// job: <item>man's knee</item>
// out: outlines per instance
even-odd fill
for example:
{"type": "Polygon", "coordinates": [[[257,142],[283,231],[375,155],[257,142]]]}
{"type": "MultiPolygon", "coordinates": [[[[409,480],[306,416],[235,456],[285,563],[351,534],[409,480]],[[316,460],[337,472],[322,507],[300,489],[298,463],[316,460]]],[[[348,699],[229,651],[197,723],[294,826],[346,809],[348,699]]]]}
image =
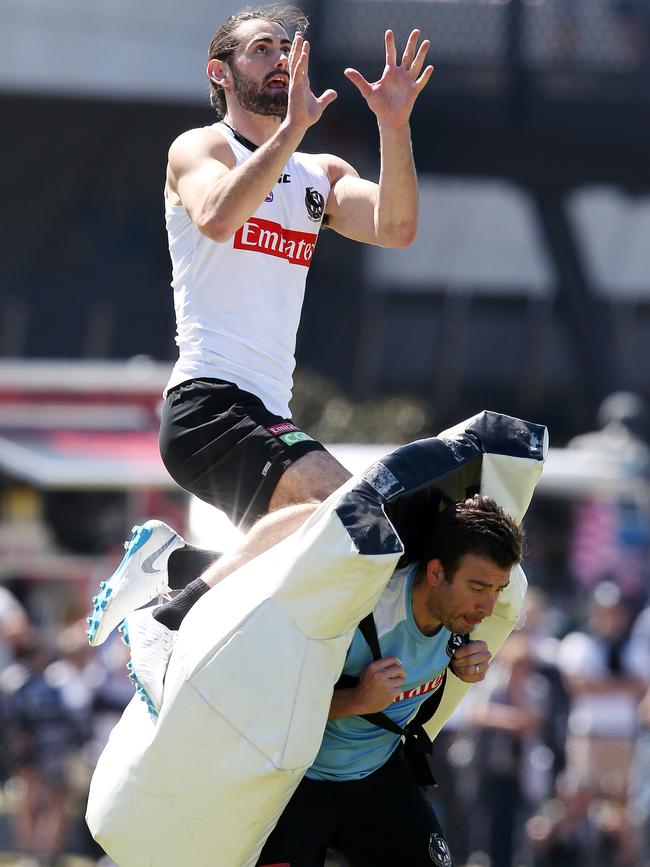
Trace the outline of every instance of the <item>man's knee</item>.
{"type": "Polygon", "coordinates": [[[269,505],[269,510],[272,511],[289,505],[301,503],[320,503],[350,478],[351,474],[328,451],[313,451],[304,455],[288,467],[281,477],[275,489],[269,505]]]}

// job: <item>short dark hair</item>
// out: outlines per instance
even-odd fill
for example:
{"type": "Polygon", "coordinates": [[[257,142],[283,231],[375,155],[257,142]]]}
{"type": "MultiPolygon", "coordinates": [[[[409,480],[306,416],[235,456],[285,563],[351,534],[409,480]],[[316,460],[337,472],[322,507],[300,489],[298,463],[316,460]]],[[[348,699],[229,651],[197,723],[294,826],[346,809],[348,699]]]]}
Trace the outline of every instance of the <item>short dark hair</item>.
{"type": "Polygon", "coordinates": [[[447,576],[450,580],[458,568],[461,559],[466,553],[485,557],[493,561],[502,569],[510,569],[522,560],[524,552],[524,531],[510,515],[491,498],[478,495],[460,502],[448,504],[439,514],[424,541],[419,568],[424,570],[431,559],[439,559],[447,576]]]}
{"type": "MultiPolygon", "coordinates": [[[[296,32],[304,33],[308,26],[308,17],[296,6],[284,3],[271,3],[263,5],[247,7],[229,17],[225,23],[217,30],[210,44],[208,57],[208,61],[216,59],[230,63],[233,55],[240,42],[236,34],[240,24],[246,21],[253,20],[269,21],[278,24],[283,27],[292,39],[296,32]]],[[[226,111],[226,102],[223,88],[214,81],[210,79],[210,101],[219,119],[224,118],[226,111]]]]}

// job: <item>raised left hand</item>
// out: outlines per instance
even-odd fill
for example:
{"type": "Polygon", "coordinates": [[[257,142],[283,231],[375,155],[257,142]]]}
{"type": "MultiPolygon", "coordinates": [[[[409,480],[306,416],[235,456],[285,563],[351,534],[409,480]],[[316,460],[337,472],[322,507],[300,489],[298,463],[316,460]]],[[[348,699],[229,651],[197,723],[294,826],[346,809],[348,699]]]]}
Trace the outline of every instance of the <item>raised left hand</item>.
{"type": "Polygon", "coordinates": [[[485,677],[492,657],[485,641],[474,640],[460,646],[455,652],[450,665],[452,672],[462,681],[468,683],[476,683],[482,681],[485,677]]]}
{"type": "Polygon", "coordinates": [[[408,122],[415,100],[427,83],[433,71],[433,66],[429,65],[422,71],[426,54],[431,42],[426,39],[418,46],[420,31],[415,28],[409,36],[402,58],[401,64],[397,65],[397,58],[394,34],[390,29],[385,32],[386,63],[381,78],[373,83],[368,82],[360,72],[352,68],[345,69],[344,74],[359,90],[380,123],[397,126],[403,125],[408,122]]]}

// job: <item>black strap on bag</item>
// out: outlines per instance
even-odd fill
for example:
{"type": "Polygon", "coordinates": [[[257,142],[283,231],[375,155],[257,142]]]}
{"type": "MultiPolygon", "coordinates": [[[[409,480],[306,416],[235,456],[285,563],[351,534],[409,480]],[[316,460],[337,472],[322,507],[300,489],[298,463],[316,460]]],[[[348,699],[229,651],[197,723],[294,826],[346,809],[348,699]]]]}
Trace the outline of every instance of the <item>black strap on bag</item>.
{"type": "MultiPolygon", "coordinates": [[[[414,782],[419,786],[437,786],[432,767],[432,759],[433,749],[431,740],[423,727],[433,716],[440,705],[447,677],[447,669],[444,670],[442,682],[436,691],[420,705],[415,716],[405,727],[401,727],[383,712],[360,715],[367,721],[404,738],[404,754],[408,769],[414,782]]],[[[375,661],[382,657],[374,617],[371,613],[359,623],[359,628],[371,650],[375,661]]],[[[343,674],[334,688],[349,688],[358,685],[359,678],[343,674]]],[[[464,641],[468,641],[468,636],[464,636],[464,641]]]]}

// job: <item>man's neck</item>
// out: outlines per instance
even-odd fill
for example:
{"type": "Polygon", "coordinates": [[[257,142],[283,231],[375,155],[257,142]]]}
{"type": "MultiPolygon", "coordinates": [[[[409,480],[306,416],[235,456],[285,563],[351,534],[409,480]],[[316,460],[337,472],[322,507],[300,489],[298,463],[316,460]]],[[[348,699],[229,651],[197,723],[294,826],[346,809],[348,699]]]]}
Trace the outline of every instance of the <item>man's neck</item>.
{"type": "Polygon", "coordinates": [[[440,620],[435,619],[428,609],[429,588],[424,573],[418,572],[413,579],[411,597],[411,603],[414,620],[419,630],[426,635],[433,635],[442,625],[440,620]]]}
{"type": "Polygon", "coordinates": [[[259,115],[244,110],[236,106],[229,106],[223,121],[241,136],[258,146],[264,144],[276,131],[280,125],[281,117],[259,115]]]}

